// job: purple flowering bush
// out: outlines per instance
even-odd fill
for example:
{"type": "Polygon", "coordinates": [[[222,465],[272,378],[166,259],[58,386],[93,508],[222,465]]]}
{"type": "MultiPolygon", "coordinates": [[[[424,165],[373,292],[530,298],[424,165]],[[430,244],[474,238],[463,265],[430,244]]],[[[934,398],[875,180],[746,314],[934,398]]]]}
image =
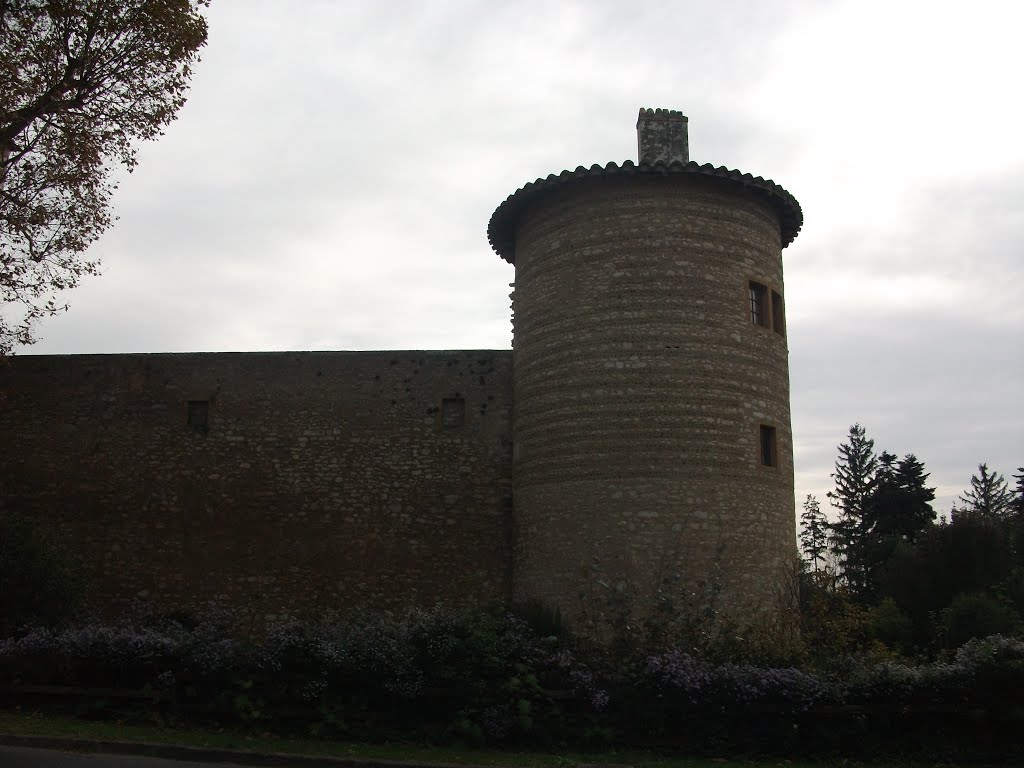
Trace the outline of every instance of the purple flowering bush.
{"type": "Polygon", "coordinates": [[[357,733],[370,739],[418,733],[430,738],[471,741],[530,740],[536,742],[559,738],[603,709],[609,698],[599,679],[562,640],[539,637],[526,623],[509,613],[480,611],[469,613],[439,608],[401,613],[366,612],[305,623],[291,620],[272,627],[259,639],[237,639],[214,622],[154,621],[150,623],[95,624],[61,630],[32,629],[0,642],[0,687],[69,686],[88,693],[118,688],[184,719],[257,722],[274,728],[312,730],[319,733],[357,733]]]}
{"type": "Polygon", "coordinates": [[[401,737],[448,741],[532,744],[608,742],[663,745],[705,751],[723,749],[794,754],[811,750],[848,749],[851,743],[880,752],[910,740],[971,739],[980,715],[1016,734],[1024,704],[1024,640],[999,636],[970,641],[945,661],[928,664],[865,663],[834,677],[793,667],[717,662],[673,648],[615,668],[587,663],[606,656],[566,638],[539,635],[517,616],[501,611],[460,612],[439,608],[401,613],[366,612],[312,622],[284,621],[257,639],[238,639],[214,622],[155,621],[88,625],[57,630],[34,628],[0,641],[0,691],[16,691],[28,686],[69,686],[87,691],[115,689],[139,694],[132,716],[151,717],[156,713],[192,722],[250,722],[273,730],[340,735],[366,739],[401,737]]]}
{"type": "Polygon", "coordinates": [[[0,685],[53,685],[130,690],[168,690],[182,680],[201,681],[204,685],[221,679],[243,660],[243,645],[213,626],[204,624],[190,630],[172,621],[159,626],[140,626],[132,623],[116,624],[90,624],[58,630],[31,628],[14,637],[0,641],[0,685]]]}
{"type": "Polygon", "coordinates": [[[960,749],[982,754],[1008,744],[1024,721],[1024,640],[996,636],[966,643],[951,660],[915,665],[886,661],[856,665],[842,674],[832,676],[791,667],[760,667],[748,664],[714,663],[675,649],[648,657],[624,708],[643,709],[644,717],[626,735],[630,741],[683,747],[696,751],[716,751],[725,747],[764,753],[836,752],[865,757],[903,749],[960,749]]]}
{"type": "Polygon", "coordinates": [[[648,685],[655,691],[658,698],[679,709],[704,708],[711,704],[720,713],[732,709],[756,709],[791,712],[806,712],[828,695],[828,687],[810,674],[795,668],[767,668],[744,664],[715,664],[694,658],[677,650],[649,657],[645,671],[648,685]]]}

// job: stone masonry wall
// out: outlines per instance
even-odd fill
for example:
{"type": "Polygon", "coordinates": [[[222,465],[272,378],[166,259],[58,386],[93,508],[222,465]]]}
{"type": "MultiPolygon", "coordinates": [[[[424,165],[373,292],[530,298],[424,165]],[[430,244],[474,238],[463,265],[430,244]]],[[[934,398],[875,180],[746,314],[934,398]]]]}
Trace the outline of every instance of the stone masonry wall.
{"type": "Polygon", "coordinates": [[[511,589],[511,351],[388,351],[48,356],[18,356],[0,364],[0,507],[32,514],[61,533],[88,562],[93,603],[105,613],[115,613],[141,601],[162,610],[201,611],[215,600],[248,610],[256,620],[323,608],[505,601],[511,589]]]}
{"type": "Polygon", "coordinates": [[[690,596],[709,586],[722,589],[720,605],[740,612],[775,607],[783,573],[796,553],[787,343],[784,335],[751,322],[750,282],[784,295],[778,216],[735,184],[693,177],[653,175],[585,180],[539,197],[521,217],[515,238],[515,508],[517,531],[516,594],[559,605],[565,615],[583,620],[602,611],[600,583],[632,582],[640,609],[652,604],[664,577],[682,576],[679,590],[690,596]],[[775,466],[761,463],[760,426],[775,428],[777,451],[775,466]]]}

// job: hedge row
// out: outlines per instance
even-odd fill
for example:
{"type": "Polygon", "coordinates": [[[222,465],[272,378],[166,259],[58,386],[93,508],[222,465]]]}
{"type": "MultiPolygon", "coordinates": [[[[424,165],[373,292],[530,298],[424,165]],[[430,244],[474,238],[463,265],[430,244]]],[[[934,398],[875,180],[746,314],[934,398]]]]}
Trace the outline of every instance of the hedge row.
{"type": "Polygon", "coordinates": [[[539,636],[514,615],[480,612],[466,615],[439,609],[397,614],[367,614],[310,625],[279,626],[259,641],[239,641],[212,625],[170,621],[150,625],[88,626],[59,631],[32,629],[0,642],[0,688],[23,699],[26,686],[57,686],[141,692],[150,700],[126,713],[128,698],[101,702],[108,713],[151,718],[154,714],[194,722],[248,722],[284,732],[302,731],[364,739],[405,738],[543,746],[552,744],[664,746],[696,753],[722,750],[782,754],[841,752],[849,756],[904,753],[993,757],[1014,748],[1024,719],[1024,640],[997,636],[969,642],[946,662],[912,666],[890,662],[859,665],[840,679],[801,669],[710,663],[676,650],[626,661],[614,667],[591,665],[563,640],[539,636]]]}

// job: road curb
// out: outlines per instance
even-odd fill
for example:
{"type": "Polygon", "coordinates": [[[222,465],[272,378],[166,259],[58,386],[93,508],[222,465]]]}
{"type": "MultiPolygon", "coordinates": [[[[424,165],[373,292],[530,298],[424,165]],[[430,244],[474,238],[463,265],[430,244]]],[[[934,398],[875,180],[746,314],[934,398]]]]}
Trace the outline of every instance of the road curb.
{"type": "Polygon", "coordinates": [[[132,755],[198,762],[221,763],[233,763],[249,766],[331,766],[337,768],[488,768],[483,766],[437,762],[415,762],[380,759],[358,759],[296,753],[258,752],[254,751],[170,745],[141,742],[99,740],[76,738],[40,736],[0,733],[0,745],[7,746],[89,753],[120,755],[132,755]]]}

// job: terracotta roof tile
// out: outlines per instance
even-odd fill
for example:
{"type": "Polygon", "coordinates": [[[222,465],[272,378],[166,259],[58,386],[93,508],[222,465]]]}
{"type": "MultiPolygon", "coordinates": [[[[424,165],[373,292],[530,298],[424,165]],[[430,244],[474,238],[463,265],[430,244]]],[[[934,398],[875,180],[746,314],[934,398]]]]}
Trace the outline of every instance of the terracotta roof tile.
{"type": "Polygon", "coordinates": [[[667,176],[692,175],[716,178],[738,185],[763,199],[779,216],[783,248],[795,239],[803,223],[802,211],[798,202],[788,191],[770,180],[726,168],[692,162],[675,161],[671,163],[637,164],[628,160],[620,165],[612,161],[603,167],[597,163],[586,169],[582,166],[527,183],[501,203],[493,213],[488,226],[488,239],[495,252],[507,261],[514,264],[514,233],[516,223],[524,207],[542,193],[586,179],[595,179],[623,175],[629,176],[648,175],[667,176]]]}

